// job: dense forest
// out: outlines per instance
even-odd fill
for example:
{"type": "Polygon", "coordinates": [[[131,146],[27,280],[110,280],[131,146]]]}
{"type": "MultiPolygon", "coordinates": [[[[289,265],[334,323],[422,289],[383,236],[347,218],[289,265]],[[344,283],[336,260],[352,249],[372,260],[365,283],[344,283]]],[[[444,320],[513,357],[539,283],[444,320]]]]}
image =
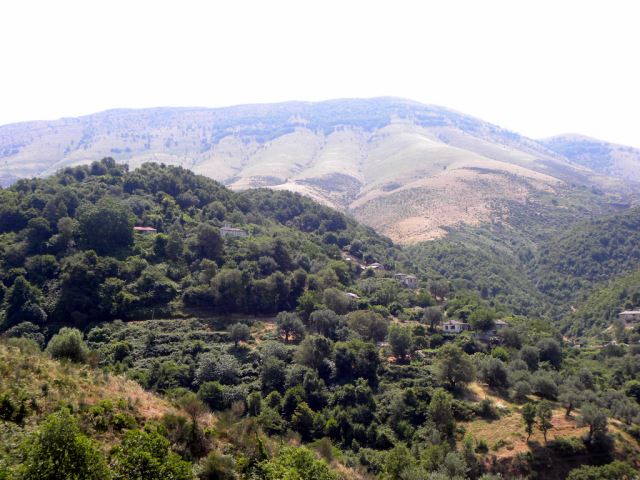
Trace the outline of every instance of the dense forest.
{"type": "Polygon", "coordinates": [[[603,287],[567,327],[546,312],[562,298],[533,290],[531,276],[519,279],[518,262],[527,260],[531,272],[555,272],[545,285],[574,294],[586,285],[597,287],[608,276],[629,271],[637,248],[637,211],[579,226],[549,241],[547,249],[508,254],[496,247],[472,249],[462,242],[403,249],[344,215],[294,193],[257,190],[234,193],[215,182],[180,168],[147,164],[132,172],[108,158],[92,165],[65,169],[46,179],[23,180],[0,192],[0,479],[365,479],[412,480],[526,478],[630,478],[640,466],[640,328],[613,328],[579,344],[562,333],[584,334],[587,326],[607,327],[619,309],[636,305],[637,273],[603,287]],[[469,327],[461,332],[444,331],[441,324],[454,321],[469,327]],[[405,281],[398,273],[417,275],[417,285],[405,281]]]}

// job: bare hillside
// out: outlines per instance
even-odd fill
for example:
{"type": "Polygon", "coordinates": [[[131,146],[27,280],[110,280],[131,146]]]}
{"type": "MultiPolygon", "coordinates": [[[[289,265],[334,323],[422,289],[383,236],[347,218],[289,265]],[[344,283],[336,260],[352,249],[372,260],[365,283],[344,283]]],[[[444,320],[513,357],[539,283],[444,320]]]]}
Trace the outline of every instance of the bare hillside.
{"type": "Polygon", "coordinates": [[[523,202],[539,192],[565,191],[567,185],[582,185],[624,195],[629,188],[610,176],[612,172],[581,162],[571,162],[555,144],[537,142],[483,121],[446,109],[399,99],[381,98],[365,100],[338,100],[316,103],[297,102],[212,109],[200,108],[164,108],[137,110],[114,110],[83,117],[0,126],[0,181],[6,185],[21,177],[47,175],[65,167],[93,161],[109,155],[133,167],[151,161],[180,165],[217,180],[235,189],[266,187],[298,191],[331,206],[346,211],[397,241],[409,243],[441,236],[445,227],[461,223],[476,224],[490,219],[501,200],[523,202]]]}

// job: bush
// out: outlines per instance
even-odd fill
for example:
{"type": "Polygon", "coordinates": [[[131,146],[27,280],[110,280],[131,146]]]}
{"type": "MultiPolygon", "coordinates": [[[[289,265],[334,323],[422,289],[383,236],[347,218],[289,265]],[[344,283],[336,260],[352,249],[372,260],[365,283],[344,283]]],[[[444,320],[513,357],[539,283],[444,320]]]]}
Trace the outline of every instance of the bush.
{"type": "Polygon", "coordinates": [[[587,450],[582,440],[578,438],[574,437],[572,438],[557,438],[550,442],[549,443],[549,447],[551,448],[559,454],[564,457],[568,457],[576,455],[582,455],[587,453],[587,450]]]}
{"type": "Polygon", "coordinates": [[[222,455],[212,451],[205,460],[202,470],[197,477],[201,480],[233,480],[237,478],[235,470],[235,461],[233,457],[226,455],[222,455]]]}
{"type": "Polygon", "coordinates": [[[98,480],[105,480],[110,478],[106,463],[96,444],[80,433],[76,420],[71,415],[67,409],[48,416],[39,428],[23,446],[24,462],[20,468],[19,475],[20,480],[69,479],[98,480]]]}
{"type": "Polygon", "coordinates": [[[226,404],[224,396],[224,391],[220,383],[214,381],[203,383],[199,389],[197,394],[199,399],[206,404],[214,411],[224,410],[226,408],[226,404]]]}
{"type": "Polygon", "coordinates": [[[122,443],[113,450],[111,462],[114,480],[128,480],[132,479],[161,480],[169,479],[176,480],[189,480],[193,478],[190,464],[180,459],[178,455],[169,450],[169,441],[157,433],[137,430],[133,430],[126,433],[122,443]]]}
{"type": "Polygon", "coordinates": [[[55,359],[68,359],[75,362],[86,362],[89,352],[89,350],[83,339],[82,333],[78,329],[63,327],[57,334],[52,337],[47,346],[46,351],[55,359]]]}

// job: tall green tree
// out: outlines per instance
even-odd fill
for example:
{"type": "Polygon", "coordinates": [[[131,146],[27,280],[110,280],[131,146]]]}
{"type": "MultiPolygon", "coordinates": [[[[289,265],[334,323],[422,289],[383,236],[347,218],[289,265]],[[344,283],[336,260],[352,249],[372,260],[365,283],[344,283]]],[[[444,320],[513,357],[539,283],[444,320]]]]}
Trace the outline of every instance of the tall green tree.
{"type": "Polygon", "coordinates": [[[536,414],[537,423],[539,430],[543,433],[545,444],[547,443],[547,434],[549,430],[553,428],[552,419],[553,414],[551,402],[544,400],[539,403],[537,407],[536,414]]]}
{"type": "Polygon", "coordinates": [[[130,208],[122,202],[112,198],[104,197],[95,204],[85,205],[79,215],[79,232],[82,243],[85,248],[94,250],[99,254],[103,255],[113,253],[119,249],[130,246],[133,242],[133,235],[134,217],[130,208]]]}
{"type": "Polygon", "coordinates": [[[443,346],[438,350],[436,368],[438,378],[452,389],[454,389],[458,386],[472,381],[476,375],[469,355],[462,351],[462,349],[456,345],[450,343],[443,346]]]}
{"type": "Polygon", "coordinates": [[[528,442],[533,432],[536,421],[537,410],[535,404],[529,402],[524,405],[521,413],[526,433],[527,431],[527,442],[528,442]]]}

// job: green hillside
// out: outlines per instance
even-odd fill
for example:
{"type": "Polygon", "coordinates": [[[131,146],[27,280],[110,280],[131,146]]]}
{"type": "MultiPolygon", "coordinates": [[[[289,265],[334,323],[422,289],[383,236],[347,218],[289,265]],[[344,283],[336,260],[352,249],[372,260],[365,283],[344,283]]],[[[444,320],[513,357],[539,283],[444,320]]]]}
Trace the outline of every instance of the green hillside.
{"type": "Polygon", "coordinates": [[[66,322],[81,327],[103,320],[150,318],[155,315],[179,314],[186,308],[202,308],[213,312],[266,314],[295,309],[302,294],[309,302],[345,301],[344,291],[360,277],[363,265],[379,261],[391,270],[406,264],[406,257],[391,242],[343,215],[293,193],[256,190],[235,194],[217,183],[177,167],[146,165],[133,172],[109,159],[86,167],[74,167],[44,180],[23,180],[0,192],[0,269],[3,329],[27,320],[41,327],[66,322]],[[226,224],[240,228],[247,238],[222,238],[220,229],[226,224]],[[134,226],[154,227],[157,233],[146,235],[134,231],[134,226]],[[350,261],[343,260],[342,248],[350,252],[350,261]]]}

